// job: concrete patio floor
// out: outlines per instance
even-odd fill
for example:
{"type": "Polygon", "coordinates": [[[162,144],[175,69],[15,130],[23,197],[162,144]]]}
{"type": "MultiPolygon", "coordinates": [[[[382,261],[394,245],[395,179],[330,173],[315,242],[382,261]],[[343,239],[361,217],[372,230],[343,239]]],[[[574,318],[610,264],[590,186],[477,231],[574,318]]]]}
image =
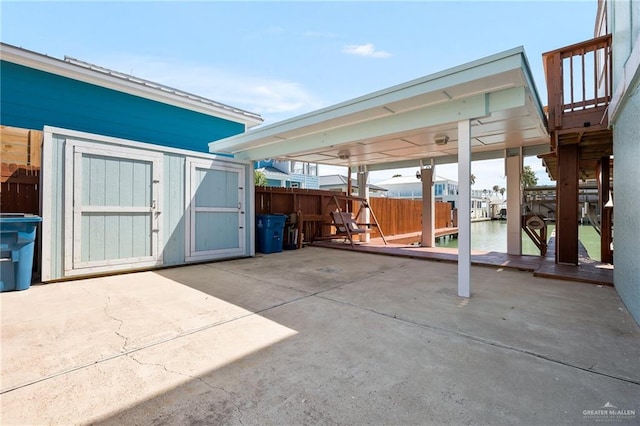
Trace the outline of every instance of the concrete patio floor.
{"type": "Polygon", "coordinates": [[[236,424],[240,425],[325,424],[550,424],[618,422],[640,424],[640,331],[613,288],[537,278],[526,272],[484,267],[472,267],[472,299],[456,296],[456,265],[313,247],[238,260],[36,286],[26,291],[0,294],[2,329],[0,424],[236,424]],[[615,413],[603,407],[607,402],[618,408],[615,413]]]}

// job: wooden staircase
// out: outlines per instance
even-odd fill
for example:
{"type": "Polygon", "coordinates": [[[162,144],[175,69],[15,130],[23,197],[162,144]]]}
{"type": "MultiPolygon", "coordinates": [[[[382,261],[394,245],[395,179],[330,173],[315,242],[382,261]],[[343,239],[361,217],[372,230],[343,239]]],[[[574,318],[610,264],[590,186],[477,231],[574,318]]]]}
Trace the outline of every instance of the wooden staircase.
{"type": "Polygon", "coordinates": [[[596,180],[598,184],[598,211],[601,216],[602,232],[601,237],[602,262],[613,263],[613,257],[611,248],[612,234],[612,222],[611,209],[604,207],[610,193],[613,163],[613,132],[608,123],[608,109],[612,93],[612,38],[610,34],[542,54],[548,93],[547,115],[550,138],[550,152],[538,156],[543,161],[551,178],[556,181],[557,200],[556,215],[557,243],[556,254],[556,263],[578,264],[578,239],[577,222],[579,181],[596,180]]]}

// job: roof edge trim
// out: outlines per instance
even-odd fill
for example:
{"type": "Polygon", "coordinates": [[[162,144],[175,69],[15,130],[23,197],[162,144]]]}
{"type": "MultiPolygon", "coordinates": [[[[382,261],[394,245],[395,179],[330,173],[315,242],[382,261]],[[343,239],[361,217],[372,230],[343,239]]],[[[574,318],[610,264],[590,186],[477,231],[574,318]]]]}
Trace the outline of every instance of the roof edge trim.
{"type": "Polygon", "coordinates": [[[260,115],[227,105],[186,92],[143,79],[131,76],[127,77],[126,74],[76,60],[67,61],[4,43],[0,43],[0,60],[27,67],[125,93],[201,113],[218,118],[234,121],[243,124],[249,129],[260,124],[264,121],[260,115]]]}

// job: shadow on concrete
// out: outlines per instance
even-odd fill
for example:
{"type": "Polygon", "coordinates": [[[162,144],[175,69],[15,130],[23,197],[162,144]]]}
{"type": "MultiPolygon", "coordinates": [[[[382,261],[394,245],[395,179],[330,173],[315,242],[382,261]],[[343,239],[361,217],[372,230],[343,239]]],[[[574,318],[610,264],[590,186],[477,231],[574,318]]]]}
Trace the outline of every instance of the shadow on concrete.
{"type": "Polygon", "coordinates": [[[534,279],[527,273],[487,268],[473,268],[474,296],[468,300],[455,295],[455,265],[311,248],[296,252],[188,267],[155,272],[159,275],[247,311],[223,322],[191,334],[193,341],[165,343],[154,352],[129,354],[140,366],[155,368],[180,382],[98,421],[102,424],[366,424],[445,424],[544,424],[585,421],[584,410],[596,410],[607,402],[636,411],[640,392],[640,368],[633,360],[640,358],[640,333],[612,288],[534,279]],[[255,344],[255,348],[220,363],[220,355],[233,347],[235,338],[241,348],[255,344]],[[270,334],[281,336],[268,344],[270,334]]]}

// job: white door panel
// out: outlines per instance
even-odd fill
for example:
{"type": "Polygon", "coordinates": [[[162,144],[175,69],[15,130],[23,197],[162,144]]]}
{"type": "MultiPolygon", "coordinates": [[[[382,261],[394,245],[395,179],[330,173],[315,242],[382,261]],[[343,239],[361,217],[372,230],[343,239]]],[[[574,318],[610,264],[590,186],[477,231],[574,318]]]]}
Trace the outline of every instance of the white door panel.
{"type": "Polygon", "coordinates": [[[65,275],[71,275],[160,265],[162,260],[159,248],[160,236],[160,212],[156,206],[160,206],[162,159],[160,154],[129,148],[110,148],[81,141],[67,140],[65,166],[67,171],[66,186],[66,208],[65,227],[66,247],[71,248],[65,255],[65,275]]]}
{"type": "Polygon", "coordinates": [[[186,209],[187,213],[187,223],[186,260],[190,261],[211,259],[236,256],[245,254],[245,212],[243,204],[244,196],[244,168],[210,160],[188,159],[187,164],[189,186],[186,209]]]}

